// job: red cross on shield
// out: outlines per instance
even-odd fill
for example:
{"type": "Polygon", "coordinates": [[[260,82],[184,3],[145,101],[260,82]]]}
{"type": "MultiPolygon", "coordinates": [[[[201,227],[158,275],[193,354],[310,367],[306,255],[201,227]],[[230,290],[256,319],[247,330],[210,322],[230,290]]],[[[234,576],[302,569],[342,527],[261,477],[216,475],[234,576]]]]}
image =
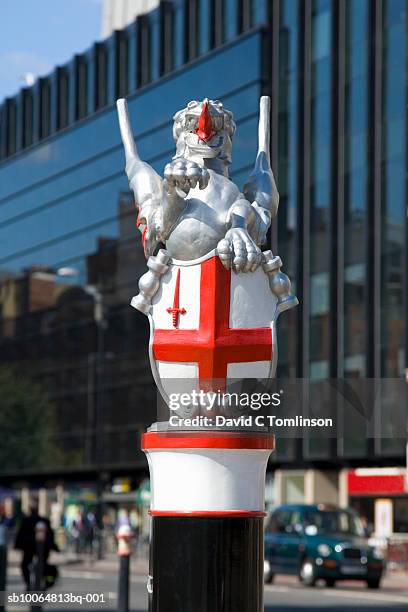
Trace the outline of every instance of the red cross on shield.
{"type": "Polygon", "coordinates": [[[161,285],[153,301],[151,317],[151,354],[152,368],[158,385],[164,387],[167,379],[196,378],[197,388],[206,391],[225,390],[229,380],[248,378],[268,378],[275,375],[276,336],[275,327],[276,298],[271,292],[267,276],[261,267],[254,272],[237,274],[223,267],[218,257],[212,253],[205,258],[191,262],[171,260],[169,270],[161,279],[161,285]]]}

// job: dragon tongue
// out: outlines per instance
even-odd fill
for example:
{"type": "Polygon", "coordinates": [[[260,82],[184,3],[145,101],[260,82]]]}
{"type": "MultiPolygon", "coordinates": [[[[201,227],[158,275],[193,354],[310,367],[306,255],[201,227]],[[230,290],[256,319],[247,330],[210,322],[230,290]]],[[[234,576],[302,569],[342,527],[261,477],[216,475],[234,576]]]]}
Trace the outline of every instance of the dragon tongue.
{"type": "Polygon", "coordinates": [[[210,140],[214,135],[214,133],[211,114],[208,109],[208,100],[206,99],[203,104],[202,110],[199,118],[198,125],[195,134],[202,140],[206,142],[210,140]]]}

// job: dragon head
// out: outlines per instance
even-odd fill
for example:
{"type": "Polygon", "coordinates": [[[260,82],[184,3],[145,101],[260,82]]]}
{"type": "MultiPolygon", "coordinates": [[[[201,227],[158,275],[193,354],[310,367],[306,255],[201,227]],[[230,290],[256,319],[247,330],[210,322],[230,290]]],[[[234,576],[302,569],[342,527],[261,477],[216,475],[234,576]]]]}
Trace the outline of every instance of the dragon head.
{"type": "Polygon", "coordinates": [[[187,159],[218,159],[226,165],[231,164],[232,137],[236,128],[231,111],[225,110],[221,101],[204,99],[203,101],[192,101],[188,103],[187,107],[176,113],[174,117],[173,136],[177,144],[174,158],[183,157],[187,159]]]}

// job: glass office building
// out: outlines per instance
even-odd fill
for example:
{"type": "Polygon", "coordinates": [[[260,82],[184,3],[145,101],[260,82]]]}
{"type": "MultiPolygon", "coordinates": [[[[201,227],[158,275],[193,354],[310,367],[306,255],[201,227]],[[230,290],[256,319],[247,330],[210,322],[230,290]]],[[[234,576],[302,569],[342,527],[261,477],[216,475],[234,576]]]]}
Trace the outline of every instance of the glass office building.
{"type": "MultiPolygon", "coordinates": [[[[399,0],[176,0],[161,2],[160,7],[54,71],[0,106],[0,358],[10,384],[33,385],[40,402],[48,402],[50,434],[34,443],[47,448],[46,461],[27,459],[21,439],[12,443],[22,450],[18,462],[11,452],[0,463],[4,477],[91,474],[101,468],[109,474],[146,468],[137,439],[150,417],[155,396],[146,356],[147,327],[144,318],[127,306],[145,265],[135,225],[136,214],[123,169],[124,161],[114,103],[117,97],[127,96],[140,155],[161,172],[173,154],[172,115],[191,99],[220,98],[237,120],[231,177],[242,186],[253,165],[256,149],[259,95],[272,95],[272,162],[281,198],[279,215],[271,230],[272,249],[283,258],[285,271],[293,278],[301,307],[285,315],[279,325],[279,375],[294,377],[403,377],[407,368],[407,224],[406,215],[407,157],[407,1],[399,0]],[[96,287],[103,297],[106,324],[98,327],[94,320],[94,299],[85,285],[96,287]],[[13,379],[10,365],[22,375],[13,379]]],[[[279,442],[274,458],[277,467],[385,465],[402,465],[404,452],[402,440],[319,440],[279,442]]]]}

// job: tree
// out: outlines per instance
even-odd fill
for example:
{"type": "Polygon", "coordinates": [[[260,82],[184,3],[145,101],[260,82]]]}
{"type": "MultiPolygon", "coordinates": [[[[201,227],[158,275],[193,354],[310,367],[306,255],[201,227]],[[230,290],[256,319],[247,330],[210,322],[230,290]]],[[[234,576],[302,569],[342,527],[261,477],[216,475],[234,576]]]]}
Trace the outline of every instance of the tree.
{"type": "Polygon", "coordinates": [[[26,376],[7,366],[0,365],[0,472],[31,471],[38,469],[46,469],[59,463],[62,457],[53,435],[55,431],[56,413],[54,404],[49,401],[41,388],[26,376]]]}

